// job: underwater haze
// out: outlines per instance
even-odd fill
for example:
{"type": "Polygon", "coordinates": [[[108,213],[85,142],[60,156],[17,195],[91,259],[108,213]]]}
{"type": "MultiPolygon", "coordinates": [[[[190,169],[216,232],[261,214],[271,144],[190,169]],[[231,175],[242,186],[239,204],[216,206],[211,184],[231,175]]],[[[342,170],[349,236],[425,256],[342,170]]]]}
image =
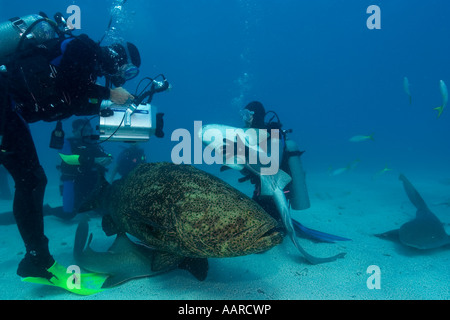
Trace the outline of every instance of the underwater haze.
{"type": "MultiPolygon", "coordinates": [[[[123,38],[137,45],[142,55],[141,77],[164,73],[173,86],[172,91],[156,97],[153,101],[166,116],[166,139],[149,142],[153,160],[169,159],[171,147],[170,133],[177,128],[193,129],[193,122],[241,124],[239,112],[249,101],[260,100],[268,110],[277,111],[285,129],[293,129],[292,136],[306,152],[303,161],[310,170],[326,170],[360,160],[359,169],[380,170],[386,165],[399,170],[445,171],[449,160],[448,136],[450,128],[447,111],[438,119],[434,108],[440,106],[442,99],[439,89],[439,80],[450,81],[450,67],[448,61],[450,43],[446,41],[450,27],[447,11],[450,6],[446,1],[367,1],[353,0],[339,1],[238,1],[204,0],[182,1],[171,0],[162,2],[130,0],[123,6],[117,26],[123,38]],[[381,8],[381,29],[368,30],[366,23],[370,15],[365,12],[373,3],[381,8]],[[352,136],[374,134],[374,141],[356,144],[348,142],[352,136]],[[409,79],[412,98],[411,106],[403,87],[404,76],[409,79]]],[[[73,3],[81,8],[81,29],[76,33],[85,33],[97,41],[105,33],[113,6],[122,1],[23,1],[20,8],[5,0],[1,0],[1,20],[41,11],[51,16],[57,11],[64,12],[73,3]]],[[[46,146],[48,138],[47,129],[42,137],[35,136],[38,145],[46,146]]],[[[126,88],[133,93],[136,83],[128,83],[126,88]]],[[[51,129],[50,124],[32,125],[51,129]]]]}
{"type": "MultiPolygon", "coordinates": [[[[37,1],[22,0],[19,7],[16,2],[0,0],[0,21],[43,11],[51,17],[58,11],[64,13],[69,5],[78,5],[81,11],[81,29],[74,34],[85,33],[97,41],[105,35],[111,15],[115,31],[107,33],[106,41],[122,38],[136,44],[143,59],[139,77],[123,86],[133,93],[140,78],[164,74],[173,87],[170,91],[155,95],[152,102],[165,116],[164,139],[153,137],[144,145],[149,162],[171,161],[171,151],[179,141],[171,141],[172,131],[182,128],[194,133],[194,121],[225,124],[238,127],[243,125],[240,112],[249,102],[259,100],[267,110],[277,111],[284,129],[293,129],[289,135],[305,152],[302,157],[311,199],[311,209],[298,214],[316,228],[351,238],[353,243],[330,248],[329,254],[345,247],[347,255],[343,260],[354,263],[347,271],[358,275],[361,286],[336,284],[329,296],[307,284],[286,294],[273,280],[270,290],[259,282],[259,275],[251,274],[252,283],[258,282],[251,294],[241,295],[231,289],[238,276],[230,279],[212,275],[208,280],[213,291],[202,296],[197,287],[193,295],[127,296],[131,298],[170,299],[317,299],[326,298],[353,299],[450,298],[448,285],[450,250],[418,254],[399,252],[394,245],[371,235],[397,228],[413,217],[416,209],[410,204],[398,179],[400,172],[408,176],[447,229],[450,222],[450,110],[448,105],[439,118],[437,108],[443,104],[440,81],[450,85],[450,2],[446,0],[346,0],[342,1],[324,0],[129,0],[120,8],[122,1],[112,0],[37,1]],[[389,267],[404,265],[403,260],[392,260],[399,256],[407,261],[414,259],[414,272],[420,272],[422,266],[436,265],[439,276],[408,291],[392,289],[387,293],[382,289],[377,292],[368,290],[365,284],[366,267],[377,262],[376,257],[389,260],[389,267]],[[380,29],[367,27],[373,12],[366,12],[371,4],[380,9],[380,29]],[[360,254],[372,252],[375,259],[362,260],[352,253],[352,247],[360,254]],[[350,141],[355,136],[365,136],[359,141],[350,141]],[[348,291],[339,295],[339,288],[348,291]],[[371,227],[363,227],[367,220],[371,227]],[[410,85],[405,88],[405,77],[410,85]]],[[[59,173],[56,167],[60,162],[56,151],[49,148],[50,134],[56,124],[40,122],[30,125],[42,164],[49,179],[47,197],[58,189],[59,173]]],[[[279,273],[303,273],[289,283],[314,276],[314,266],[304,265],[293,259],[294,249],[287,258],[278,247],[285,266],[272,270],[278,261],[275,257],[267,269],[279,273]]],[[[340,262],[332,262],[319,271],[330,284],[340,262]]],[[[114,156],[122,150],[124,143],[107,142],[103,147],[114,156]]],[[[234,176],[229,182],[251,195],[252,185],[238,184],[234,176]]],[[[217,166],[201,165],[203,169],[226,179],[217,166]]],[[[153,279],[158,282],[157,289],[165,288],[164,281],[174,281],[173,277],[153,279]]],[[[72,118],[62,121],[68,135],[72,118]]],[[[245,261],[259,260],[266,254],[247,257],[245,261]]],[[[72,233],[66,251],[71,252],[72,233]]],[[[293,247],[287,238],[282,246],[293,247]]],[[[231,271],[239,274],[239,268],[235,266],[231,271]]]]}

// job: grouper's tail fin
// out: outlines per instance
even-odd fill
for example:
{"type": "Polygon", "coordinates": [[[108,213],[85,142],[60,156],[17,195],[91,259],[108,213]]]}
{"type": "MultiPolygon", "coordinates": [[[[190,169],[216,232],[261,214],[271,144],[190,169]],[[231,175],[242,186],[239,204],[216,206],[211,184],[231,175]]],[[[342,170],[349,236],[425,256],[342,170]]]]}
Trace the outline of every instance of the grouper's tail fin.
{"type": "Polygon", "coordinates": [[[110,187],[110,185],[107,181],[103,175],[99,174],[99,175],[96,186],[94,190],[86,201],[83,202],[78,209],[78,213],[81,213],[93,210],[99,208],[101,204],[101,202],[106,190],[110,187]]]}

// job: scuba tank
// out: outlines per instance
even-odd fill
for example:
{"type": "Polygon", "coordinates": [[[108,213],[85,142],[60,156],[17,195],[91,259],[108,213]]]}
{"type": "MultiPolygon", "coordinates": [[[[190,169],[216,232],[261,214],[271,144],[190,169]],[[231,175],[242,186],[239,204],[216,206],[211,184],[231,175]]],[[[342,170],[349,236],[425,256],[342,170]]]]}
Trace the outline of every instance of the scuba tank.
{"type": "Polygon", "coordinates": [[[56,32],[54,27],[50,24],[48,19],[38,14],[32,14],[20,18],[16,17],[4,22],[0,23],[0,37],[2,44],[0,47],[0,65],[3,65],[7,64],[17,51],[19,47],[24,40],[23,37],[26,37],[27,40],[33,40],[35,44],[41,44],[48,40],[56,38],[56,32]]]}
{"type": "Polygon", "coordinates": [[[266,125],[268,129],[280,129],[284,142],[283,156],[282,158],[281,169],[291,176],[292,180],[287,186],[285,190],[290,190],[286,195],[293,210],[304,210],[310,208],[310,202],[306,184],[305,173],[300,158],[303,152],[299,150],[298,146],[296,142],[287,138],[287,134],[292,132],[292,130],[281,130],[282,124],[276,112],[272,111],[268,111],[265,116],[269,114],[273,114],[272,118],[268,121],[266,125]],[[277,121],[273,121],[276,117],[277,121]]]}
{"type": "Polygon", "coordinates": [[[289,191],[290,191],[287,195],[292,208],[295,210],[304,210],[310,208],[310,202],[307,189],[305,178],[305,172],[304,172],[300,157],[303,152],[299,151],[296,141],[285,139],[285,148],[284,153],[287,169],[287,173],[292,177],[292,181],[288,186],[289,191]]]}

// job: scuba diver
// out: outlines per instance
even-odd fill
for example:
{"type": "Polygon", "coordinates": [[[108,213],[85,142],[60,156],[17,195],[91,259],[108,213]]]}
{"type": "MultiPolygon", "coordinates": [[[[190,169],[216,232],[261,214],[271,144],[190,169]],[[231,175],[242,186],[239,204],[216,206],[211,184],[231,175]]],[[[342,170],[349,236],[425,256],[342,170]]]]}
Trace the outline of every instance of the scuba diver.
{"type": "MultiPolygon", "coordinates": [[[[304,210],[310,208],[310,202],[305,179],[305,174],[300,158],[305,151],[300,151],[295,141],[291,140],[286,136],[293,130],[282,130],[282,124],[277,114],[273,111],[266,111],[262,103],[258,101],[253,101],[246,105],[241,114],[243,120],[246,128],[262,129],[269,130],[276,129],[280,130],[280,136],[282,140],[280,144],[280,154],[281,156],[280,169],[287,173],[293,179],[283,190],[291,208],[295,210],[304,210]],[[272,113],[272,117],[266,122],[265,118],[272,113]]],[[[279,222],[281,222],[281,217],[274,200],[272,197],[261,195],[261,177],[245,169],[241,171],[244,175],[238,182],[250,181],[255,187],[252,199],[256,202],[268,213],[279,222]]],[[[341,241],[350,240],[341,237],[328,234],[315,230],[306,227],[294,219],[291,219],[294,228],[297,235],[318,241],[327,242],[341,241]]],[[[270,154],[270,149],[266,151],[270,154]]],[[[271,142],[266,144],[270,146],[271,142]]]]}
{"type": "MultiPolygon", "coordinates": [[[[106,153],[96,141],[92,139],[93,129],[88,119],[77,119],[72,122],[73,136],[64,140],[64,144],[60,152],[61,157],[67,158],[71,156],[76,156],[77,165],[68,164],[65,160],[56,168],[61,171],[61,181],[60,190],[63,201],[63,206],[52,207],[48,204],[44,204],[43,211],[43,216],[54,216],[64,220],[69,220],[76,216],[78,209],[89,197],[94,190],[98,181],[99,175],[104,176],[107,170],[107,166],[113,161],[111,155],[106,153]]],[[[13,212],[5,212],[0,214],[0,225],[8,225],[15,224],[14,216],[13,212]]],[[[7,173],[5,169],[5,178],[7,173]]]]}
{"type": "Polygon", "coordinates": [[[0,162],[10,173],[15,183],[15,191],[13,203],[13,213],[26,249],[25,256],[18,265],[17,273],[21,278],[43,279],[49,282],[57,281],[66,269],[55,261],[49,250],[48,239],[44,234],[43,201],[47,178],[39,160],[28,124],[43,120],[49,122],[64,119],[74,115],[98,115],[101,109],[102,101],[109,100],[119,105],[124,105],[133,100],[133,96],[120,86],[137,75],[141,61],[137,48],[130,43],[118,43],[107,46],[102,46],[84,34],[75,36],[64,31],[63,19],[55,22],[41,13],[20,18],[14,18],[0,24],[0,37],[2,44],[0,55],[0,162]],[[107,86],[97,85],[96,80],[100,77],[106,77],[107,86]]]}
{"type": "Polygon", "coordinates": [[[140,148],[137,143],[133,143],[132,145],[122,151],[119,155],[117,159],[116,165],[113,169],[110,181],[113,182],[117,174],[122,178],[126,176],[135,168],[139,165],[146,162],[146,157],[144,149],[140,148]]]}
{"type": "Polygon", "coordinates": [[[88,119],[77,119],[72,122],[73,136],[65,140],[64,145],[60,152],[65,155],[79,155],[78,159],[79,165],[74,166],[62,161],[59,167],[61,171],[61,189],[63,200],[62,212],[59,217],[66,220],[73,218],[77,213],[79,206],[85,202],[90,194],[94,191],[99,175],[104,176],[107,170],[107,166],[112,162],[112,158],[110,154],[105,153],[98,143],[92,139],[93,129],[88,119]]]}
{"type": "MultiPolygon", "coordinates": [[[[272,111],[266,112],[262,103],[258,101],[253,101],[248,104],[241,112],[242,117],[246,127],[249,128],[270,130],[277,129],[281,131],[282,142],[280,146],[282,149],[281,155],[280,169],[292,176],[292,180],[284,189],[286,196],[294,210],[302,210],[310,208],[309,198],[305,181],[305,176],[300,159],[300,157],[304,152],[300,151],[295,142],[287,138],[287,133],[291,131],[281,130],[282,126],[277,114],[272,111]],[[265,119],[270,112],[274,114],[272,118],[266,123],[265,119]],[[273,120],[277,117],[277,121],[273,120]],[[295,175],[291,172],[294,171],[295,175]]],[[[276,218],[276,208],[270,198],[266,199],[260,196],[260,185],[258,182],[259,177],[253,174],[247,172],[245,177],[239,181],[251,180],[255,187],[253,199],[261,205],[267,212],[271,214],[276,218]]],[[[268,142],[268,146],[272,145],[268,142]]]]}

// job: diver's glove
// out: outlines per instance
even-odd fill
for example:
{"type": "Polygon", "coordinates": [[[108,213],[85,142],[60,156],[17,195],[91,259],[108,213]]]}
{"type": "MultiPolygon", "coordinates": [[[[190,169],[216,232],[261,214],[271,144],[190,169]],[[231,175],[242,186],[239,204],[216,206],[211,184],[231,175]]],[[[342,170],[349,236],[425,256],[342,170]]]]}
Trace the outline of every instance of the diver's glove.
{"type": "Polygon", "coordinates": [[[118,105],[125,105],[130,103],[134,100],[134,96],[131,94],[125,89],[121,87],[117,87],[119,88],[111,89],[110,92],[110,100],[114,103],[118,105]]]}
{"type": "Polygon", "coordinates": [[[23,278],[22,281],[27,282],[52,286],[59,287],[73,293],[81,295],[91,295],[103,291],[102,286],[108,276],[106,275],[91,273],[72,273],[71,268],[67,268],[56,262],[47,270],[51,275],[50,279],[38,277],[31,277],[23,278]]]}

